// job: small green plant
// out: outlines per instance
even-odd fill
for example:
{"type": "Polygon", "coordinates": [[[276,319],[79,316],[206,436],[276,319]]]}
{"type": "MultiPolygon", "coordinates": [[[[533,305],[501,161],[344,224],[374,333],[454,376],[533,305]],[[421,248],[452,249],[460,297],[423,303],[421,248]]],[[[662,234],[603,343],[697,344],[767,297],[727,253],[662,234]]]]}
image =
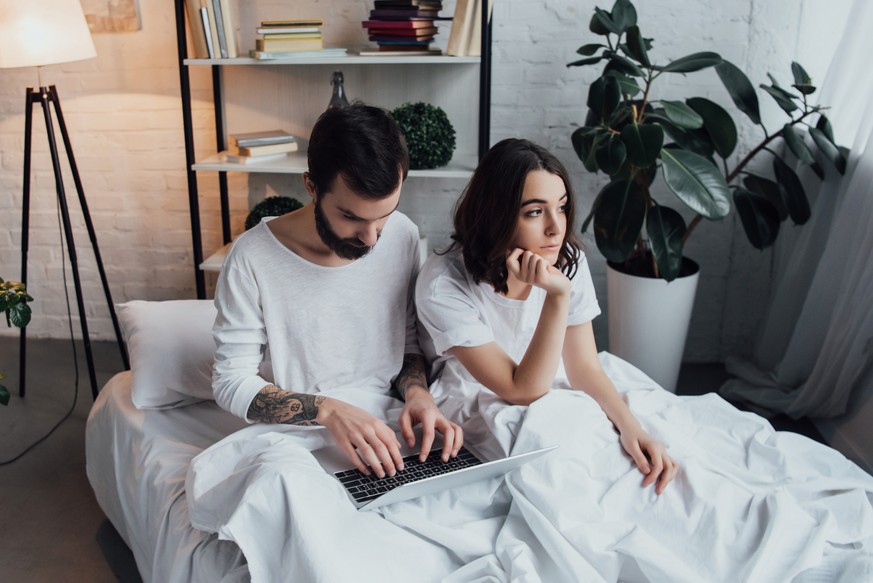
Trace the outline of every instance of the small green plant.
{"type": "Polygon", "coordinates": [[[245,230],[248,230],[259,224],[264,217],[271,217],[280,216],[301,208],[304,205],[296,199],[285,196],[272,196],[266,198],[258,203],[252,208],[245,221],[245,230]]]}
{"type": "Polygon", "coordinates": [[[837,145],[823,106],[809,104],[808,96],[817,90],[801,65],[792,62],[793,83],[785,88],[769,73],[770,84],[760,86],[789,117],[777,131],[769,131],[762,123],[756,89],[741,70],[714,52],[699,52],[659,65],[650,53],[654,39],[644,37],[637,23],[637,12],[630,0],[616,0],[611,11],[595,8],[588,29],[602,40],[581,46],[577,52],[586,58],[567,64],[573,66],[605,65],[599,78],[590,85],[587,99],[588,113],[584,125],[571,133],[573,147],[588,172],[604,172],[611,180],[599,193],[581,230],[585,232],[592,221],[596,244],[610,264],[635,275],[673,280],[680,274],[684,245],[702,219],[719,220],[730,214],[732,198],[749,241],[760,250],[775,243],[781,222],[789,219],[800,226],[810,218],[811,210],[801,181],[793,169],[789,155],[823,178],[826,171],[819,159],[843,175],[849,150],[837,145]],[[662,75],[691,73],[713,67],[737,108],[762,130],[763,138],[731,167],[730,161],[739,140],[733,117],[721,105],[702,97],[652,99],[652,86],[662,75]],[[653,198],[650,188],[658,177],[695,216],[687,226],[680,213],[653,198]],[[762,154],[771,157],[772,177],[750,173],[747,166],[762,154]],[[789,154],[771,147],[780,137],[787,145],[789,154]],[[807,132],[814,148],[802,137],[807,132]]]}
{"type": "Polygon", "coordinates": [[[404,104],[391,112],[398,124],[406,140],[409,153],[411,169],[431,169],[444,166],[449,163],[456,146],[455,131],[444,110],[436,106],[421,102],[404,104]]]}
{"type": "MultiPolygon", "coordinates": [[[[32,297],[26,293],[26,288],[24,284],[14,281],[5,281],[0,277],[0,309],[5,315],[7,326],[16,326],[20,328],[26,327],[31,319],[32,312],[27,303],[33,301],[32,297]]],[[[10,395],[6,387],[0,384],[0,404],[7,405],[9,401],[10,395]]],[[[5,377],[0,373],[0,381],[5,377]]]]}

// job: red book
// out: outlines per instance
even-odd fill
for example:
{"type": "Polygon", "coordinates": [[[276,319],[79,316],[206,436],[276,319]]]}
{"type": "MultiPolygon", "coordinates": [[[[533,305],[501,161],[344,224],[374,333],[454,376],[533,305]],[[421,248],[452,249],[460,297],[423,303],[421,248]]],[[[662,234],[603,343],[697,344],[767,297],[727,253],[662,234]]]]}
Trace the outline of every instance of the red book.
{"type": "Polygon", "coordinates": [[[368,37],[370,41],[381,43],[401,43],[406,44],[424,41],[432,41],[434,37],[433,35],[410,36],[399,36],[377,35],[372,35],[368,37]]]}
{"type": "Polygon", "coordinates": [[[438,32],[438,28],[434,27],[413,29],[397,28],[374,28],[369,28],[369,34],[375,36],[403,36],[407,37],[428,36],[432,36],[438,32]]]}
{"type": "Polygon", "coordinates": [[[362,22],[362,27],[370,29],[375,28],[386,29],[384,28],[399,29],[416,29],[433,27],[433,23],[432,20],[392,20],[388,21],[380,20],[370,20],[362,22]]]}
{"type": "Polygon", "coordinates": [[[389,9],[374,9],[370,11],[370,19],[381,20],[407,20],[411,18],[423,18],[430,19],[438,16],[438,10],[411,10],[389,9]]]}

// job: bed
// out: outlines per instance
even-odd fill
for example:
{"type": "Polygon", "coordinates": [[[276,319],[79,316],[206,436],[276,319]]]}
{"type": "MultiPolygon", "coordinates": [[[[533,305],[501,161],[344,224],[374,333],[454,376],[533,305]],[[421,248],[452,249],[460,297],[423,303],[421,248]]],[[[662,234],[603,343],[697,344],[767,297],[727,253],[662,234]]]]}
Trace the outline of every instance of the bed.
{"type": "MultiPolygon", "coordinates": [[[[246,425],[207,400],[212,304],[193,300],[182,302],[130,302],[118,311],[132,360],[132,372],[118,373],[102,389],[87,423],[87,472],[99,504],[131,549],[144,581],[442,581],[843,581],[873,581],[873,479],[834,450],[797,435],[774,431],[762,417],[738,411],[716,395],[683,398],[665,392],[632,366],[604,352],[602,364],[648,429],[666,442],[684,469],[662,497],[639,487],[641,478],[622,454],[608,422],[594,402],[579,392],[555,391],[530,407],[514,407],[486,397],[477,405],[490,421],[468,429],[468,438],[491,440],[490,446],[515,452],[558,443],[557,451],[508,475],[369,512],[355,512],[331,477],[321,471],[308,451],[324,440],[324,431],[246,425]]],[[[369,404],[390,415],[392,403],[369,404]]]]}

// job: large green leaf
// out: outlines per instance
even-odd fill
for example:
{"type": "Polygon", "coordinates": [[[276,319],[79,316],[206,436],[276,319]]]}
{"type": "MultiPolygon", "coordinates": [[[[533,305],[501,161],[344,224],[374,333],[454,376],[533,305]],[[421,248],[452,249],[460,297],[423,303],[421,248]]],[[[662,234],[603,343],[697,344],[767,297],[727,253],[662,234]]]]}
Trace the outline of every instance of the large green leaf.
{"type": "Polygon", "coordinates": [[[714,67],[723,62],[721,56],[713,52],[699,52],[678,59],[665,66],[659,67],[653,67],[664,72],[673,72],[684,73],[693,72],[710,67],[714,67]]]}
{"type": "Polygon", "coordinates": [[[599,49],[604,48],[608,46],[600,43],[591,43],[581,46],[576,52],[581,55],[586,56],[590,56],[595,54],[599,49]]]}
{"type": "Polygon", "coordinates": [[[836,145],[832,141],[828,139],[824,132],[816,128],[810,128],[809,132],[819,150],[820,150],[829,161],[833,163],[835,167],[841,175],[845,175],[846,165],[846,158],[836,145]]]}
{"type": "Polygon", "coordinates": [[[801,163],[806,164],[813,164],[815,160],[813,153],[795,128],[789,122],[783,126],[783,135],[789,148],[801,163]]]}
{"type": "Polygon", "coordinates": [[[793,75],[795,84],[811,84],[811,78],[800,64],[796,62],[791,62],[791,68],[793,75]]]}
{"type": "Polygon", "coordinates": [[[636,25],[637,21],[637,13],[632,3],[628,0],[616,0],[613,6],[611,13],[612,20],[617,28],[622,32],[626,31],[631,27],[636,25]]]}
{"type": "Polygon", "coordinates": [[[648,212],[646,219],[647,232],[652,250],[661,278],[670,281],[678,277],[682,263],[683,239],[686,229],[685,221],[678,212],[670,208],[655,204],[648,212]]]}
{"type": "Polygon", "coordinates": [[[699,97],[686,99],[686,104],[700,115],[703,121],[703,128],[709,136],[716,152],[723,158],[729,157],[736,147],[738,136],[736,126],[730,114],[719,105],[707,99],[699,97]]]}
{"type": "Polygon", "coordinates": [[[8,308],[8,315],[10,320],[13,325],[19,328],[23,328],[27,326],[31,319],[31,309],[27,304],[22,302],[13,305],[8,308]]]}
{"type": "Polygon", "coordinates": [[[666,183],[676,196],[694,211],[707,219],[716,220],[724,218],[730,211],[730,191],[724,179],[716,166],[706,159],[691,152],[677,149],[663,148],[661,152],[662,169],[666,183]]]}
{"type": "Polygon", "coordinates": [[[10,394],[5,386],[0,385],[0,405],[4,405],[4,406],[8,405],[10,398],[10,394]]]}
{"type": "Polygon", "coordinates": [[[609,70],[602,75],[614,77],[618,81],[620,90],[623,95],[632,97],[639,93],[641,89],[635,79],[617,70],[609,70]]]}
{"type": "Polygon", "coordinates": [[[602,123],[615,109],[618,105],[621,99],[621,94],[618,82],[614,77],[608,76],[606,77],[600,77],[593,82],[589,88],[587,104],[591,111],[595,112],[599,122],[602,123]]]}
{"type": "MultiPolygon", "coordinates": [[[[808,95],[813,93],[816,91],[816,87],[812,85],[811,80],[809,76],[800,64],[796,62],[792,62],[791,66],[794,82],[792,85],[797,91],[804,95],[808,95]]],[[[775,87],[780,87],[772,75],[769,75],[775,87]]]]}
{"type": "Polygon", "coordinates": [[[714,147],[708,134],[703,129],[687,130],[683,130],[674,124],[665,116],[655,113],[648,117],[655,120],[662,126],[669,137],[677,145],[684,149],[692,151],[706,158],[711,157],[714,151],[714,147]]]}
{"type": "Polygon", "coordinates": [[[595,240],[599,250],[608,261],[624,262],[633,250],[645,219],[646,209],[645,197],[639,185],[632,181],[620,180],[611,182],[602,189],[594,218],[594,226],[595,240]]]}
{"type": "Polygon", "coordinates": [[[769,94],[770,94],[779,106],[789,115],[798,108],[797,104],[793,101],[791,94],[781,88],[774,86],[768,86],[763,84],[759,86],[769,94]]]}
{"type": "MultiPolygon", "coordinates": [[[[608,36],[611,31],[604,23],[602,17],[595,11],[589,22],[589,30],[595,34],[602,36],[608,36]]],[[[611,17],[607,16],[607,20],[611,23],[611,17]]]]}
{"type": "Polygon", "coordinates": [[[584,66],[597,63],[605,58],[601,56],[595,56],[593,57],[589,57],[572,62],[565,65],[568,67],[580,66],[584,66]]]}
{"type": "Polygon", "coordinates": [[[824,134],[827,139],[833,143],[835,143],[835,141],[832,127],[828,119],[825,115],[821,114],[820,115],[815,127],[824,134]]]}
{"type": "Polygon", "coordinates": [[[619,137],[613,134],[609,134],[609,136],[601,141],[596,152],[596,160],[599,167],[602,171],[611,176],[618,172],[627,157],[627,153],[625,145],[619,137]]]}
{"type": "Polygon", "coordinates": [[[697,112],[684,102],[669,100],[660,100],[666,115],[676,126],[685,129],[695,129],[703,126],[703,118],[697,112]]]}
{"type": "Polygon", "coordinates": [[[781,191],[778,184],[771,180],[756,175],[748,174],[743,179],[743,183],[746,189],[754,193],[767,199],[774,207],[777,211],[780,221],[783,221],[789,217],[788,210],[781,191]]]}
{"type": "Polygon", "coordinates": [[[603,29],[605,29],[610,33],[617,34],[621,34],[622,31],[612,17],[610,13],[595,6],[595,13],[594,17],[598,20],[603,29]]]}
{"type": "Polygon", "coordinates": [[[778,156],[774,156],[773,161],[773,166],[776,179],[778,183],[790,217],[795,224],[801,225],[808,221],[811,215],[809,203],[801,182],[795,172],[783,161],[778,156]]]}
{"type": "Polygon", "coordinates": [[[714,68],[738,109],[743,112],[756,124],[761,124],[758,98],[753,85],[745,74],[737,67],[728,61],[724,61],[714,68]]]}
{"type": "Polygon", "coordinates": [[[655,163],[663,145],[664,131],[658,124],[637,124],[633,123],[625,126],[621,131],[621,138],[627,148],[627,158],[635,167],[648,167],[655,163]]]}
{"type": "Polygon", "coordinates": [[[618,70],[628,75],[638,77],[644,77],[645,74],[641,68],[626,57],[613,51],[604,51],[604,56],[609,59],[612,65],[613,69],[618,70]]]}
{"type": "Polygon", "coordinates": [[[770,247],[776,240],[780,225],[780,221],[778,211],[767,199],[741,187],[737,187],[734,191],[734,201],[744,229],[748,239],[753,246],[760,250],[770,247]]]}
{"type": "Polygon", "coordinates": [[[639,28],[635,25],[629,27],[626,33],[628,50],[633,57],[644,66],[649,67],[651,64],[648,58],[645,42],[641,35],[639,28]]]}
{"type": "Polygon", "coordinates": [[[571,135],[571,140],[575,151],[577,155],[588,172],[596,172],[598,168],[595,155],[602,135],[602,130],[586,126],[576,129],[571,135]]]}

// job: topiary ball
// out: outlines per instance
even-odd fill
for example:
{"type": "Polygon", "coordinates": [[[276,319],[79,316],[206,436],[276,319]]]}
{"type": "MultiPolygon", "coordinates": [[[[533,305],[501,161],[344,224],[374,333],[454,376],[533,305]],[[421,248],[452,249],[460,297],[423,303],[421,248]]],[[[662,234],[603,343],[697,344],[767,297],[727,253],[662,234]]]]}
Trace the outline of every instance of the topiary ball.
{"type": "Polygon", "coordinates": [[[422,102],[404,104],[395,109],[392,113],[406,139],[411,169],[431,169],[445,166],[451,159],[456,145],[455,131],[446,114],[441,108],[422,102]]]}
{"type": "Polygon", "coordinates": [[[296,199],[285,196],[271,196],[256,204],[251,210],[245,221],[245,230],[248,230],[260,223],[261,219],[265,217],[269,217],[280,216],[300,208],[304,205],[296,199]]]}

